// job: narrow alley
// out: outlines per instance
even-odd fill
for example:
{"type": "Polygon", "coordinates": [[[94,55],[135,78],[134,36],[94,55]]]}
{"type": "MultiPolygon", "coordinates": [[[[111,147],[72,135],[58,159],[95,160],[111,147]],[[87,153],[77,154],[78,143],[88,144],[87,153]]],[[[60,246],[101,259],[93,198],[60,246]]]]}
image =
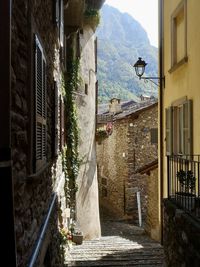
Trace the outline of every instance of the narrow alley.
{"type": "Polygon", "coordinates": [[[200,92],[199,88],[200,50],[200,1],[196,0],[45,0],[0,0],[0,57],[1,61],[0,90],[0,175],[1,184],[0,205],[2,219],[0,223],[1,235],[1,266],[18,267],[62,267],[83,266],[132,267],[137,266],[200,267],[200,92]],[[148,31],[141,21],[152,16],[156,19],[156,47],[151,41],[148,31]]]}
{"type": "Polygon", "coordinates": [[[122,266],[164,266],[164,258],[162,246],[157,242],[154,241],[147,236],[142,228],[127,223],[123,221],[111,221],[107,220],[102,223],[102,238],[88,241],[83,241],[83,245],[73,245],[68,252],[69,254],[66,258],[69,260],[65,263],[67,267],[76,266],[105,266],[109,267],[122,266]]]}

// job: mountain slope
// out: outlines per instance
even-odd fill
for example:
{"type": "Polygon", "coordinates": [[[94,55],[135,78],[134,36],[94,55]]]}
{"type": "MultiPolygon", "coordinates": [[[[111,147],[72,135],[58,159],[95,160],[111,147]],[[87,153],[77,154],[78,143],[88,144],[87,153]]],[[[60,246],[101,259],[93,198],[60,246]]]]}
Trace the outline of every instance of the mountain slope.
{"type": "Polygon", "coordinates": [[[157,96],[157,87],[150,83],[152,82],[145,83],[139,80],[132,65],[137,61],[139,56],[149,63],[146,68],[146,75],[151,76],[157,76],[157,48],[151,46],[147,34],[140,24],[127,13],[122,13],[116,9],[105,4],[101,10],[101,23],[97,30],[98,44],[98,68],[99,90],[99,102],[104,102],[113,97],[117,97],[123,100],[132,99],[137,100],[139,95],[144,94],[157,96]]]}

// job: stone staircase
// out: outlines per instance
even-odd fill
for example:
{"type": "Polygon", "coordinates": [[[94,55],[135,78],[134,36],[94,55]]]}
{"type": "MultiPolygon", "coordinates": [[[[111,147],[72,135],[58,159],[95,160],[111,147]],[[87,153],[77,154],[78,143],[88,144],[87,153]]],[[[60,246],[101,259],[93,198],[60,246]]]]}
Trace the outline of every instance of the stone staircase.
{"type": "Polygon", "coordinates": [[[82,245],[73,245],[70,250],[66,258],[66,267],[77,266],[82,266],[89,267],[96,266],[115,267],[119,266],[123,267],[142,266],[149,267],[164,266],[164,259],[162,246],[158,243],[152,240],[144,234],[144,231],[140,228],[126,224],[118,223],[109,224],[105,231],[103,236],[99,239],[94,240],[90,241],[84,241],[82,245]],[[118,234],[112,235],[118,229],[118,234]],[[106,233],[109,232],[110,234],[106,233]]]}

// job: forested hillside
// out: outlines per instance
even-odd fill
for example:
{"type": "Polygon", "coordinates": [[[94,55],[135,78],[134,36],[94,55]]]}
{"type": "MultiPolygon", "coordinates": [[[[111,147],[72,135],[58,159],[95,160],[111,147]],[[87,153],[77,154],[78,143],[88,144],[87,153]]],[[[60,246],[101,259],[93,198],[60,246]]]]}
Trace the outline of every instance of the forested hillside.
{"type": "Polygon", "coordinates": [[[99,91],[99,102],[107,102],[110,98],[115,97],[119,98],[123,100],[132,99],[137,100],[139,95],[144,94],[157,96],[157,87],[150,82],[146,83],[144,81],[140,81],[136,75],[132,65],[137,61],[138,57],[142,57],[148,64],[146,68],[146,75],[151,76],[157,76],[157,48],[151,46],[146,32],[138,22],[127,13],[122,13],[116,9],[105,4],[101,11],[101,22],[97,30],[98,44],[98,69],[99,91]]]}

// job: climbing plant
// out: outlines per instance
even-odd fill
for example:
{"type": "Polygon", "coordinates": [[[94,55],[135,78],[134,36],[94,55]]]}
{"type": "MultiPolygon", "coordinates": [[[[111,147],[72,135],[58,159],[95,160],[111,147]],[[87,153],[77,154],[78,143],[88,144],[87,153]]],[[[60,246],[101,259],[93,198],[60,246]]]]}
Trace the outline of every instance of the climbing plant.
{"type": "Polygon", "coordinates": [[[76,180],[78,175],[80,164],[78,149],[79,131],[77,121],[77,115],[76,106],[74,102],[73,96],[73,92],[77,90],[80,82],[79,73],[79,59],[75,60],[68,61],[67,69],[67,73],[63,74],[62,83],[62,93],[64,101],[65,106],[67,111],[65,123],[66,135],[67,136],[66,141],[66,145],[64,148],[62,153],[63,157],[62,164],[63,162],[63,170],[65,174],[65,191],[67,198],[67,205],[71,207],[71,208],[75,207],[75,194],[77,190],[77,184],[76,180]]]}

